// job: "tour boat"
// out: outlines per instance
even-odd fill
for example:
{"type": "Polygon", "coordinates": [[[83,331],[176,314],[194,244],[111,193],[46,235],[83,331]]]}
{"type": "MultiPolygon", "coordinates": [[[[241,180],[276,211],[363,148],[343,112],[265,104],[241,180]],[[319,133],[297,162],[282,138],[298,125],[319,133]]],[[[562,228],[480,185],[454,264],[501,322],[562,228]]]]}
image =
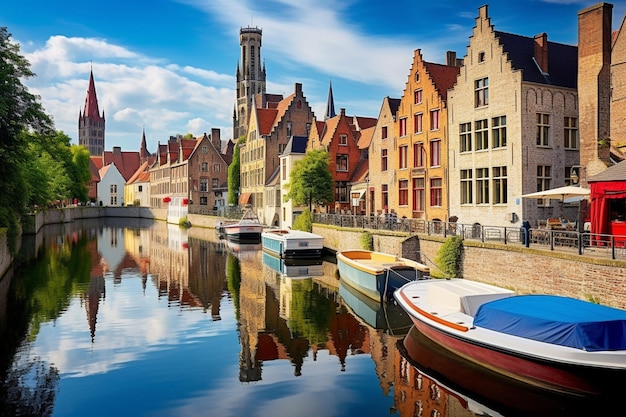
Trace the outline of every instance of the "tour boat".
{"type": "Polygon", "coordinates": [[[264,227],[260,222],[257,216],[251,208],[245,210],[242,217],[238,222],[231,224],[227,224],[222,226],[224,233],[227,239],[238,241],[239,240],[260,241],[264,227]]]}
{"type": "Polygon", "coordinates": [[[552,295],[517,295],[510,290],[466,279],[428,279],[405,284],[394,293],[396,300],[409,315],[419,331],[443,347],[471,361],[535,385],[571,392],[593,393],[597,391],[598,381],[614,381],[624,388],[626,379],[626,311],[572,298],[552,295]]]}
{"type": "Polygon", "coordinates": [[[271,253],[280,258],[292,258],[296,259],[315,258],[320,258],[323,250],[323,236],[304,231],[287,229],[269,229],[264,231],[261,235],[263,249],[271,253]]]}
{"type": "Polygon", "coordinates": [[[429,275],[429,268],[425,265],[409,259],[390,254],[365,250],[347,250],[336,253],[338,271],[341,280],[374,300],[386,300],[388,295],[404,284],[410,281],[422,279],[429,275]]]}

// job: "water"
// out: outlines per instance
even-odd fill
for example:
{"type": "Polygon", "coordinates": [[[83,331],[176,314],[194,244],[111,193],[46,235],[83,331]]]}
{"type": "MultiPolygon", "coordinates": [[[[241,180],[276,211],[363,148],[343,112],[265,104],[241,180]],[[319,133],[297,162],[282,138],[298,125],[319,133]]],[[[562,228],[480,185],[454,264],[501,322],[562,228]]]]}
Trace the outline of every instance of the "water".
{"type": "Polygon", "coordinates": [[[286,265],[262,252],[259,244],[234,244],[219,239],[212,230],[193,228],[188,231],[167,224],[110,219],[60,226],[48,226],[34,238],[24,240],[25,258],[34,258],[0,281],[0,415],[89,416],[184,416],[188,415],[261,416],[272,415],[311,416],[398,415],[403,417],[440,415],[459,416],[492,415],[585,415],[611,403],[538,390],[498,377],[450,356],[420,338],[398,306],[375,304],[341,284],[332,258],[306,265],[286,265]],[[411,358],[403,347],[404,336],[419,342],[419,357],[411,358]]]}

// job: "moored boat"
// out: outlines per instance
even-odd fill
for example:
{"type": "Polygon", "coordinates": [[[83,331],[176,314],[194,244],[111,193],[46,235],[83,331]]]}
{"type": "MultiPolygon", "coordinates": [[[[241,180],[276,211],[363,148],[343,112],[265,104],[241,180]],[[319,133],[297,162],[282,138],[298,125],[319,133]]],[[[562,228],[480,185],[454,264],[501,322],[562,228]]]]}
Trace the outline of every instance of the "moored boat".
{"type": "Polygon", "coordinates": [[[321,276],[324,274],[323,269],[323,261],[321,258],[315,259],[296,261],[281,259],[263,251],[262,256],[262,263],[284,276],[292,278],[321,276]]]}
{"type": "Polygon", "coordinates": [[[262,232],[261,237],[263,249],[271,253],[280,258],[292,258],[296,259],[317,258],[321,257],[323,249],[323,236],[304,231],[287,229],[269,229],[262,232]]]}
{"type": "Polygon", "coordinates": [[[396,289],[410,281],[423,279],[429,276],[429,268],[423,264],[409,259],[386,253],[364,250],[347,250],[336,253],[337,265],[341,280],[374,300],[383,300],[396,289]]]}
{"type": "Polygon", "coordinates": [[[546,388],[567,392],[596,393],[608,383],[616,382],[623,387],[626,376],[626,311],[571,298],[551,295],[517,295],[512,291],[483,283],[461,279],[429,279],[405,284],[394,293],[395,298],[410,316],[419,331],[443,347],[469,360],[525,382],[546,388]]]}
{"type": "Polygon", "coordinates": [[[238,241],[239,240],[255,241],[260,241],[264,227],[260,222],[257,216],[251,208],[247,208],[244,212],[241,219],[237,222],[232,224],[227,224],[222,227],[225,235],[227,239],[238,241]]]}

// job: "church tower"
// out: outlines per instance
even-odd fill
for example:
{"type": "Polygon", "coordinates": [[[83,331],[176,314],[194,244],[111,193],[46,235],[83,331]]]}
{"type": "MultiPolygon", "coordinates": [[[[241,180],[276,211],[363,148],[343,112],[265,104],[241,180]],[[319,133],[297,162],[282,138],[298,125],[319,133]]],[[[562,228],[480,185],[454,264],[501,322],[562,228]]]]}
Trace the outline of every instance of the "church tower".
{"type": "Polygon", "coordinates": [[[240,38],[241,54],[236,73],[236,107],[233,116],[233,140],[236,142],[240,136],[245,135],[247,130],[248,121],[255,94],[266,92],[266,73],[265,66],[261,59],[261,46],[262,30],[256,27],[240,28],[240,38]]]}
{"type": "Polygon", "coordinates": [[[90,156],[101,156],[104,154],[105,140],[105,123],[104,110],[100,116],[93,75],[93,71],[90,71],[90,78],[83,112],[79,111],[78,130],[79,145],[84,146],[89,152],[90,156]]]}

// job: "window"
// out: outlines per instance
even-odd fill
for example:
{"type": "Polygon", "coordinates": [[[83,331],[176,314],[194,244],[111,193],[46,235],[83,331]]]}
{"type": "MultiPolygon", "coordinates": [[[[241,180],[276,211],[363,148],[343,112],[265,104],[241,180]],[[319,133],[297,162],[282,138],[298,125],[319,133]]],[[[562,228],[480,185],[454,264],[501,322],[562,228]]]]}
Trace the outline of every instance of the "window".
{"type": "Polygon", "coordinates": [[[414,133],[422,133],[423,131],[423,113],[416,113],[414,116],[414,133]]]}
{"type": "Polygon", "coordinates": [[[398,195],[398,201],[400,206],[407,206],[408,204],[408,180],[399,180],[398,185],[399,194],[398,195]]]}
{"type": "Polygon", "coordinates": [[[342,181],[338,181],[340,182],[336,182],[335,191],[335,201],[344,202],[348,202],[348,192],[347,183],[342,181]]]}
{"type": "Polygon", "coordinates": [[[442,187],[442,178],[432,178],[430,181],[430,206],[434,207],[438,207],[442,206],[442,194],[443,196],[442,187]]]}
{"type": "Polygon", "coordinates": [[[381,152],[381,171],[383,171],[383,172],[388,170],[388,150],[386,149],[382,149],[381,152]]]}
{"type": "Polygon", "coordinates": [[[419,72],[416,72],[414,77],[415,81],[415,82],[419,82],[420,80],[420,76],[419,72]]]}
{"type": "MultiPolygon", "coordinates": [[[[550,189],[551,177],[551,166],[547,165],[537,165],[537,191],[541,191],[550,189]]],[[[550,202],[550,199],[538,199],[538,206],[549,206],[550,202]]]]}
{"type": "Polygon", "coordinates": [[[493,204],[505,204],[508,202],[507,193],[507,166],[502,166],[500,167],[492,167],[493,187],[493,204]]]}
{"type": "Polygon", "coordinates": [[[200,199],[200,205],[208,205],[208,197],[204,196],[201,196],[200,199]]]}
{"type": "Polygon", "coordinates": [[[439,123],[440,121],[440,109],[430,110],[430,130],[438,130],[440,127],[439,123]]]}
{"type": "Polygon", "coordinates": [[[437,167],[441,165],[441,140],[436,140],[430,141],[430,154],[431,162],[430,166],[433,167],[437,167]]]}
{"type": "Polygon", "coordinates": [[[476,168],[476,186],[477,184],[476,196],[477,204],[485,204],[489,203],[489,168],[476,168]]]}
{"type": "Polygon", "coordinates": [[[200,181],[200,192],[208,192],[208,178],[201,178],[200,181]]]}
{"type": "Polygon", "coordinates": [[[139,184],[138,189],[137,191],[141,193],[143,191],[143,187],[144,186],[140,185],[139,184]]]}
{"type": "Polygon", "coordinates": [[[386,184],[382,184],[381,186],[382,200],[383,208],[388,208],[388,185],[386,184]]]}
{"type": "Polygon", "coordinates": [[[578,149],[578,129],[577,118],[571,117],[564,117],[564,149],[578,149]]]}
{"type": "Polygon", "coordinates": [[[461,204],[471,204],[473,201],[473,196],[472,185],[473,187],[472,178],[472,169],[460,170],[461,190],[461,204]]]}
{"type": "Polygon", "coordinates": [[[207,152],[208,154],[208,146],[204,145],[206,146],[202,146],[202,153],[206,154],[207,152]]]}
{"type": "Polygon", "coordinates": [[[412,210],[415,212],[423,212],[425,204],[425,178],[413,178],[413,206],[412,210]]]}
{"type": "Polygon", "coordinates": [[[111,195],[110,198],[110,205],[117,205],[117,196],[115,195],[111,195]]]}
{"type": "Polygon", "coordinates": [[[408,166],[408,145],[403,145],[398,148],[398,165],[399,169],[406,169],[408,166]]]}
{"type": "Polygon", "coordinates": [[[221,170],[221,165],[219,164],[214,164],[213,167],[213,172],[215,173],[219,173],[221,170]]]}
{"type": "Polygon", "coordinates": [[[348,142],[347,135],[342,135],[344,134],[340,135],[339,136],[339,145],[343,146],[347,146],[348,144],[348,142]]]}
{"type": "Polygon", "coordinates": [[[207,172],[208,170],[208,163],[206,162],[202,162],[201,164],[200,171],[203,172],[207,172]]]}
{"type": "Polygon", "coordinates": [[[382,139],[387,139],[388,135],[388,133],[387,126],[383,126],[382,129],[381,133],[382,139]]]}
{"type": "Polygon", "coordinates": [[[492,148],[506,147],[506,116],[501,116],[492,118],[492,148]]]}
{"type": "Polygon", "coordinates": [[[489,144],[488,135],[488,123],[487,119],[482,119],[484,120],[479,120],[475,122],[475,148],[478,152],[478,150],[483,150],[488,149],[489,144]]]}
{"type": "Polygon", "coordinates": [[[399,136],[402,137],[406,136],[407,134],[407,118],[401,118],[399,121],[399,136]]]}
{"type": "Polygon", "coordinates": [[[281,179],[284,181],[288,180],[287,179],[287,160],[286,158],[282,158],[281,161],[281,179]]]}
{"type": "Polygon", "coordinates": [[[414,104],[421,104],[422,102],[422,90],[420,89],[414,91],[414,104]]]}
{"type": "Polygon", "coordinates": [[[110,187],[110,194],[116,194],[117,192],[117,185],[115,184],[111,184],[110,187]]]}
{"type": "Polygon", "coordinates": [[[212,188],[214,189],[219,187],[219,179],[217,178],[213,178],[212,181],[212,188]]]}
{"type": "Polygon", "coordinates": [[[348,155],[342,154],[337,154],[336,159],[336,170],[339,172],[347,172],[348,170],[348,155]]]}
{"type": "Polygon", "coordinates": [[[475,81],[475,108],[486,106],[488,105],[488,78],[484,78],[475,81]]]}
{"type": "Polygon", "coordinates": [[[423,143],[419,142],[418,143],[414,143],[413,147],[414,159],[413,167],[424,167],[425,163],[425,152],[424,148],[423,143]]]}
{"type": "Polygon", "coordinates": [[[482,51],[478,53],[478,62],[481,63],[485,61],[485,52],[482,52],[482,51]]]}
{"type": "Polygon", "coordinates": [[[460,152],[470,152],[472,149],[472,142],[471,123],[463,123],[459,125],[460,139],[460,152]]]}
{"type": "Polygon", "coordinates": [[[537,113],[537,140],[536,144],[539,146],[545,147],[549,146],[550,119],[549,114],[537,113]]]}

